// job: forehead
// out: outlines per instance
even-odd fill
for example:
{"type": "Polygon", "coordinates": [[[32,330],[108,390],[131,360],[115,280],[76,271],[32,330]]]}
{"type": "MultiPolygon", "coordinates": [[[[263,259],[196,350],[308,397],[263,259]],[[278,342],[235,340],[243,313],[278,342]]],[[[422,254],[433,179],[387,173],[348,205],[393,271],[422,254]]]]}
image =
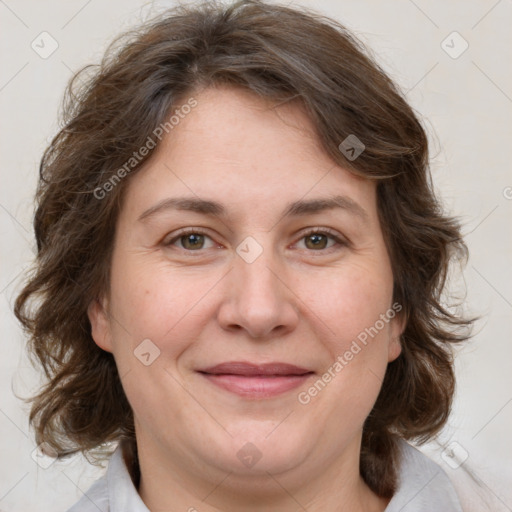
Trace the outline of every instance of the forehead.
{"type": "Polygon", "coordinates": [[[279,166],[279,160],[292,157],[305,160],[318,160],[321,155],[328,159],[303,104],[297,99],[278,104],[268,99],[262,98],[247,90],[238,87],[226,86],[217,86],[204,89],[194,96],[198,105],[165,137],[162,149],[180,153],[180,146],[190,150],[190,145],[197,145],[196,152],[211,157],[223,158],[227,161],[235,163],[239,159],[246,163],[249,158],[255,163],[267,158],[277,149],[281,150],[281,158],[274,163],[279,166]]]}
{"type": "Polygon", "coordinates": [[[302,199],[342,195],[372,210],[375,205],[374,183],[351,173],[332,160],[324,149],[312,123],[301,103],[293,101],[278,106],[243,89],[230,87],[217,87],[203,90],[192,95],[197,103],[165,136],[149,162],[131,178],[127,191],[127,201],[147,208],[171,195],[192,196],[230,204],[236,209],[252,209],[254,215],[263,208],[270,210],[272,206],[292,203],[302,199]]]}

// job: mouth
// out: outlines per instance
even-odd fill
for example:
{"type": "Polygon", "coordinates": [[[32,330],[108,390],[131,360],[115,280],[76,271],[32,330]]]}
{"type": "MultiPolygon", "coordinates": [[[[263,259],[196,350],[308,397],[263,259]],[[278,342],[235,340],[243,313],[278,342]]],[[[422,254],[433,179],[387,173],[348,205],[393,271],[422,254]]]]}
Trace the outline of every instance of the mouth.
{"type": "Polygon", "coordinates": [[[301,385],[315,373],[311,370],[286,363],[277,362],[261,364],[257,364],[239,361],[227,362],[197,371],[202,375],[212,384],[220,388],[236,394],[245,398],[257,399],[270,398],[287,392],[301,385]]]}

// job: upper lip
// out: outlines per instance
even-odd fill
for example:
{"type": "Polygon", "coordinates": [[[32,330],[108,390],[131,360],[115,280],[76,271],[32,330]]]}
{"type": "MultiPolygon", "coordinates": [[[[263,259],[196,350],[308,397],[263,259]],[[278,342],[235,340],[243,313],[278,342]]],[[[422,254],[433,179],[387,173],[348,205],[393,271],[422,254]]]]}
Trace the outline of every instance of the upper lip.
{"type": "Polygon", "coordinates": [[[257,364],[241,361],[234,361],[232,362],[226,362],[213,366],[199,370],[201,373],[214,374],[226,374],[246,376],[273,376],[302,375],[312,373],[312,371],[292,364],[280,362],[276,362],[257,364]]]}

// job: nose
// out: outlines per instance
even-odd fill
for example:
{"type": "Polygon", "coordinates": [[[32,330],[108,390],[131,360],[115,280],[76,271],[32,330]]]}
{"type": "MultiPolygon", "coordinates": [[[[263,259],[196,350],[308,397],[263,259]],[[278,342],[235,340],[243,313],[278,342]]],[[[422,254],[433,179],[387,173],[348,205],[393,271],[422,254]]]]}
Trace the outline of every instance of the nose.
{"type": "Polygon", "coordinates": [[[264,256],[268,251],[264,251],[255,262],[249,263],[239,257],[235,258],[234,267],[228,275],[228,279],[225,283],[225,295],[218,312],[218,320],[222,328],[231,331],[245,331],[251,338],[270,338],[274,336],[281,336],[294,330],[298,324],[299,316],[297,305],[297,297],[287,280],[284,272],[271,257],[264,256]]]}

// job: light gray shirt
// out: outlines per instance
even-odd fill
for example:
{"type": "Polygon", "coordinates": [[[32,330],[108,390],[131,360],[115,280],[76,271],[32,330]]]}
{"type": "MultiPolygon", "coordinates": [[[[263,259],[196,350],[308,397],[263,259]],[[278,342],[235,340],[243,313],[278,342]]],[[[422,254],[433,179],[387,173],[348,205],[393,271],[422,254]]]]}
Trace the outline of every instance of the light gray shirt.
{"type": "MultiPolygon", "coordinates": [[[[402,440],[401,445],[401,457],[398,488],[384,512],[463,512],[455,490],[445,472],[435,463],[418,450],[402,440]]],[[[150,512],[136,490],[124,461],[120,447],[118,447],[111,457],[106,474],[94,483],[79,501],[67,512],[150,512]]]]}

